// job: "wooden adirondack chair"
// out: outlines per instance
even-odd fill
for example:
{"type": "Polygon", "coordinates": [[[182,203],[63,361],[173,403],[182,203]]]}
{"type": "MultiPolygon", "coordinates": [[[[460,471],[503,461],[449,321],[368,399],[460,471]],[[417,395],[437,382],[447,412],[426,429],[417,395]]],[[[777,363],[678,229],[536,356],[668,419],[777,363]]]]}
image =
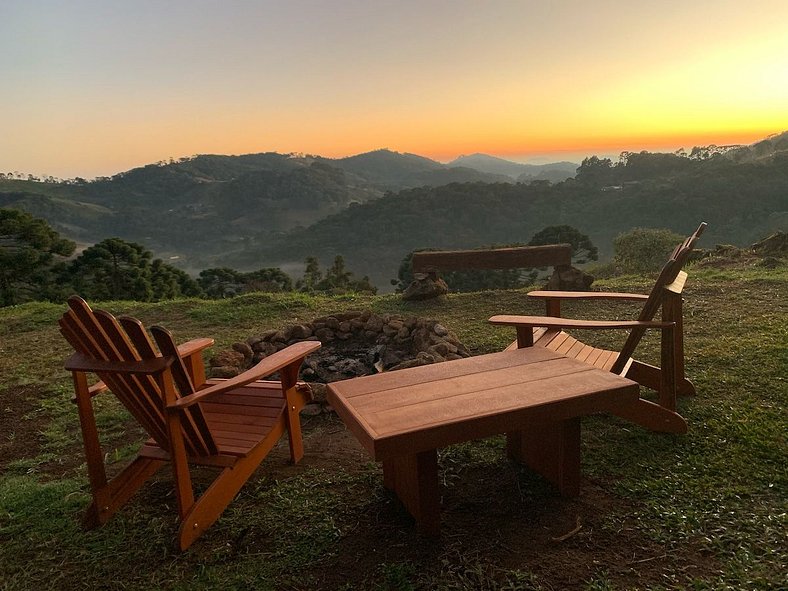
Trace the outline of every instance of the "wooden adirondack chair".
{"type": "Polygon", "coordinates": [[[699,224],[698,229],[674,250],[661,272],[649,295],[621,293],[541,291],[532,291],[527,295],[545,300],[547,317],[501,315],[490,318],[492,324],[516,326],[518,339],[507,349],[534,345],[543,346],[565,355],[629,378],[658,392],[658,404],[641,398],[637,404],[620,409],[614,413],[654,431],[685,433],[688,427],[685,419],[676,412],[676,395],[695,395],[695,388],[684,374],[682,291],[688,275],[682,269],[707,223],[699,224]],[[595,321],[560,318],[560,301],[565,300],[602,300],[600,299],[645,302],[637,320],[629,321],[595,321]],[[567,334],[563,329],[629,329],[630,333],[621,350],[617,352],[592,347],[567,334]],[[633,359],[632,355],[647,329],[659,329],[661,333],[660,368],[633,359]],[[662,316],[660,321],[653,320],[661,306],[662,316]]]}
{"type": "Polygon", "coordinates": [[[171,463],[181,524],[177,546],[183,551],[214,522],[284,433],[288,431],[291,459],[296,463],[304,455],[298,413],[311,396],[308,387],[295,381],[304,356],[321,346],[318,342],[297,343],[271,355],[241,375],[227,380],[206,380],[201,351],[213,344],[213,339],[197,339],[176,347],[169,331],[155,325],[150,331],[160,352],[156,350],[143,325],[132,317],[115,318],[107,312],[92,309],[78,296],[68,299],[69,308],[59,321],[61,333],[76,351],[66,362],[65,368],[72,371],[93,499],[85,517],[85,525],[95,527],[104,523],[167,461],[171,463]],[[111,480],[107,480],[91,398],[109,388],[150,435],[130,465],[111,480]],[[194,499],[189,464],[212,466],[222,470],[200,498],[194,499]],[[276,372],[282,377],[279,381],[258,381],[276,372]],[[91,386],[86,373],[95,373],[101,381],[91,386]]]}

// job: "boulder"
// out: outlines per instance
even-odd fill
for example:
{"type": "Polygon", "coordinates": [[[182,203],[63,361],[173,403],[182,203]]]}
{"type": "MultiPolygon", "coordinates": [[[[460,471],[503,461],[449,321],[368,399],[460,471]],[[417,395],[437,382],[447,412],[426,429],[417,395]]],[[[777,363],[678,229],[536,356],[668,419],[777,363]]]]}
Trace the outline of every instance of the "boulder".
{"type": "Polygon", "coordinates": [[[402,295],[403,300],[410,301],[416,301],[432,299],[448,293],[448,287],[445,281],[441,278],[430,274],[416,273],[412,282],[404,291],[402,295]]]}
{"type": "Polygon", "coordinates": [[[571,291],[588,291],[594,280],[594,277],[570,265],[557,265],[545,288],[548,290],[571,291]]]}

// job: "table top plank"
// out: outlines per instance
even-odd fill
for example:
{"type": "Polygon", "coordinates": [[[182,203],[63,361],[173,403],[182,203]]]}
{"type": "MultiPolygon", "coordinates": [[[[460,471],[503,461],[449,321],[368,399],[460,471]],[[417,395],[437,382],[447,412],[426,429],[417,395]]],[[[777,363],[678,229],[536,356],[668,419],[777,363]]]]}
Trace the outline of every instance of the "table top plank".
{"type": "Polygon", "coordinates": [[[421,405],[434,400],[442,400],[474,392],[496,388],[502,388],[516,384],[525,384],[556,376],[587,371],[591,367],[584,364],[578,364],[567,358],[555,358],[546,361],[498,369],[484,369],[476,373],[449,377],[443,380],[403,386],[356,395],[350,401],[353,407],[366,414],[379,413],[391,408],[403,407],[411,405],[421,405]]]}
{"type": "Polygon", "coordinates": [[[534,347],[525,354],[523,349],[519,349],[454,360],[449,363],[439,363],[355,378],[333,383],[329,385],[347,399],[373,392],[431,382],[437,382],[450,378],[510,367],[521,367],[525,364],[537,363],[559,357],[554,352],[542,347],[534,347]]]}

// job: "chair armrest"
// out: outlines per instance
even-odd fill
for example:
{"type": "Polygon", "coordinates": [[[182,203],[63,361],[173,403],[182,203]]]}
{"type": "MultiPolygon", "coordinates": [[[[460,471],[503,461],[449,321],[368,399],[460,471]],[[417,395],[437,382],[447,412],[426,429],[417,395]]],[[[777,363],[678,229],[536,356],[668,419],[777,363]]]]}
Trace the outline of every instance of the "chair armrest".
{"type": "Polygon", "coordinates": [[[302,341],[289,346],[265,358],[253,367],[237,376],[199,391],[193,394],[181,398],[170,404],[168,408],[182,409],[190,406],[209,396],[219,394],[250,383],[272,374],[294,363],[300,363],[310,353],[320,348],[321,344],[316,341],[302,341]]]}
{"type": "Polygon", "coordinates": [[[80,353],[73,353],[66,361],[64,366],[66,370],[73,371],[97,373],[100,372],[114,372],[125,373],[135,375],[151,375],[159,373],[168,368],[175,360],[171,357],[156,357],[158,358],[130,362],[124,361],[108,361],[91,359],[80,353]]]}
{"type": "Polygon", "coordinates": [[[197,338],[177,346],[179,357],[184,358],[190,356],[207,348],[212,346],[214,343],[214,339],[210,338],[197,338]]]}
{"type": "Polygon", "coordinates": [[[586,292],[564,291],[535,290],[527,293],[527,296],[532,297],[546,299],[577,299],[581,300],[586,299],[616,300],[633,301],[644,301],[648,299],[648,295],[628,293],[604,292],[586,292]]]}
{"type": "Polygon", "coordinates": [[[489,323],[496,325],[523,326],[533,326],[553,328],[600,329],[666,328],[676,324],[672,322],[648,321],[595,321],[560,318],[555,317],[504,315],[498,315],[490,318],[489,323]]]}
{"type": "MultiPolygon", "coordinates": [[[[214,344],[214,340],[210,338],[198,338],[179,345],[178,350],[179,356],[183,359],[189,357],[194,354],[198,353],[214,344]]],[[[99,380],[87,389],[90,398],[110,389],[104,382],[99,380]]],[[[73,371],[92,371],[90,370],[82,370],[75,367],[70,367],[69,363],[73,360],[69,359],[66,363],[66,369],[73,371]]],[[[74,363],[83,364],[87,362],[84,359],[79,361],[74,360],[74,363]]],[[[76,397],[71,400],[76,402],[76,397]]]]}

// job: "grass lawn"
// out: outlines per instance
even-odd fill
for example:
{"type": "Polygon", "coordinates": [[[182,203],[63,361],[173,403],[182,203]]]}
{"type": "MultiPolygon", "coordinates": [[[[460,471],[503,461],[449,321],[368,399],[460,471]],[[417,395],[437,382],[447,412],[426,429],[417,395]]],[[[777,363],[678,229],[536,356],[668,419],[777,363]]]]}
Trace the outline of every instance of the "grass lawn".
{"type": "MultiPolygon", "coordinates": [[[[267,458],[217,523],[184,554],[175,553],[176,511],[170,473],[162,469],[120,513],[101,529],[84,532],[79,521],[90,496],[69,375],[61,367],[70,350],[55,328],[64,306],[36,303],[0,310],[0,589],[202,589],[589,589],[788,589],[788,442],[788,270],[745,270],[691,270],[685,297],[686,366],[699,396],[678,403],[691,428],[685,436],[656,435],[612,417],[591,417],[583,420],[583,478],[580,498],[562,499],[538,477],[504,459],[502,437],[454,446],[440,451],[443,503],[441,539],[420,538],[404,510],[382,485],[382,473],[333,414],[304,418],[306,458],[297,466],[288,466],[286,440],[267,458]]],[[[512,329],[488,326],[485,319],[496,313],[542,313],[521,291],[456,294],[437,302],[405,303],[395,296],[313,296],[253,294],[225,301],[186,300],[153,304],[106,302],[99,307],[169,327],[181,342],[201,335],[217,338],[216,351],[268,329],[351,308],[433,317],[457,334],[475,355],[500,350],[514,338],[512,329]]],[[[110,394],[95,400],[110,475],[117,472],[134,454],[143,434],[110,394]]],[[[565,316],[610,318],[627,316],[632,304],[565,305],[565,316]]],[[[594,285],[619,291],[644,291],[650,283],[646,278],[628,277],[594,285]]],[[[654,363],[658,357],[658,338],[648,337],[637,357],[654,363]]],[[[625,336],[594,333],[587,341],[614,347],[625,336]]],[[[196,473],[197,486],[210,482],[210,476],[196,473]]]]}

